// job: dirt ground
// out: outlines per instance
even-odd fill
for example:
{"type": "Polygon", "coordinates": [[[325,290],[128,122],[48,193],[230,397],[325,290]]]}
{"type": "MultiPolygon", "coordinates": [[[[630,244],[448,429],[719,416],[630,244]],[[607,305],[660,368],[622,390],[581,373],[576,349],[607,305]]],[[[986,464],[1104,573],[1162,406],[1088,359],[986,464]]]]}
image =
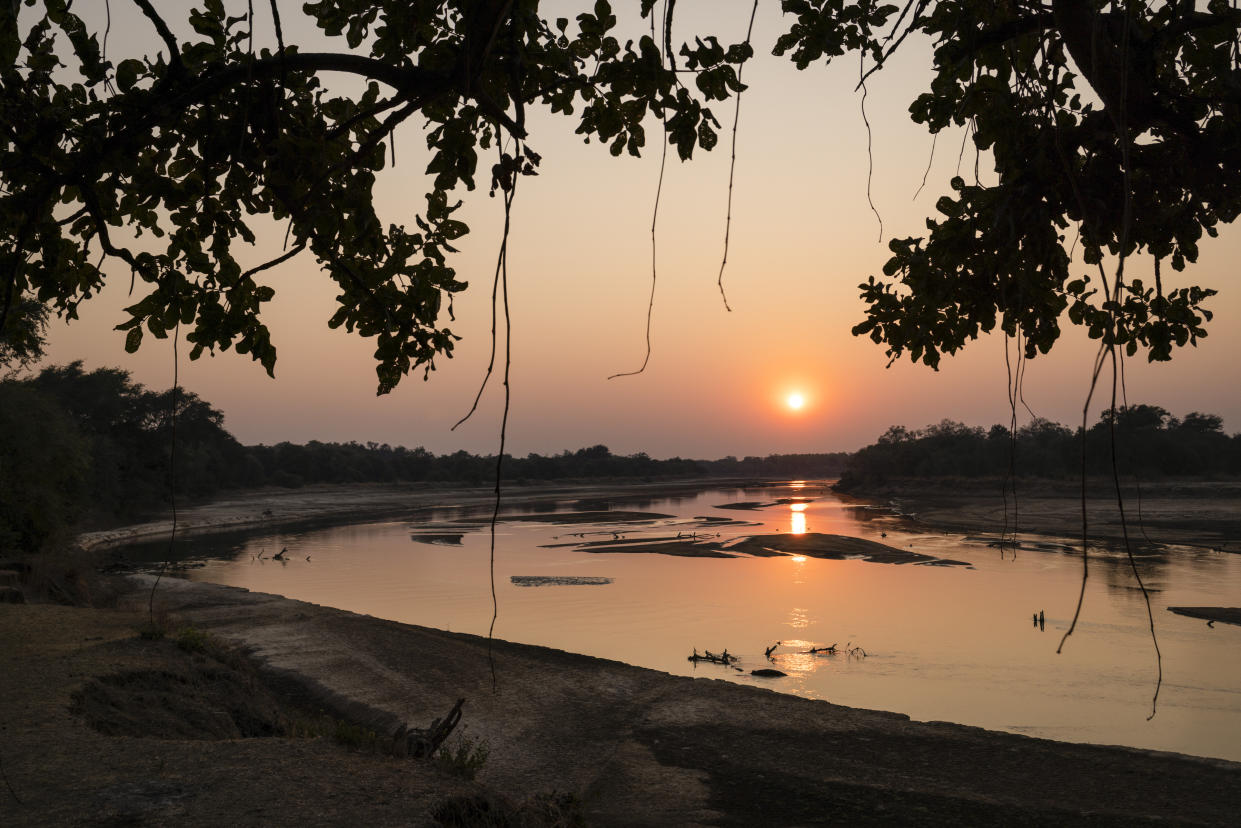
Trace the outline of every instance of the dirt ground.
{"type": "Polygon", "coordinates": [[[832,705],[714,680],[685,678],[557,651],[414,627],[244,590],[165,578],[157,594],[158,617],[171,634],[161,641],[140,638],[150,578],[128,578],[115,610],[37,604],[0,605],[0,825],[759,825],[1047,825],[1233,825],[1241,805],[1241,764],[1127,749],[1066,744],[832,705]],[[490,751],[472,782],[435,760],[396,758],[377,749],[399,725],[423,728],[463,697],[465,733],[490,751]]]}

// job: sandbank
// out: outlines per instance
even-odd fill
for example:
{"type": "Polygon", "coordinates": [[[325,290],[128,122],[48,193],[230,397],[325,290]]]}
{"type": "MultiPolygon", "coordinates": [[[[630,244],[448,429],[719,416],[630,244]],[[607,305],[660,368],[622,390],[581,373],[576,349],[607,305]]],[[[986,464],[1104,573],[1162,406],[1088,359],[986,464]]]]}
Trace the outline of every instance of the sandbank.
{"type": "Polygon", "coordinates": [[[1174,613],[1188,617],[1203,619],[1209,622],[1218,622],[1237,625],[1241,625],[1241,608],[1231,607],[1195,607],[1171,606],[1167,609],[1174,613]]]}
{"type": "MultiPolygon", "coordinates": [[[[925,479],[905,478],[851,490],[842,496],[856,500],[859,517],[878,514],[871,504],[885,504],[904,519],[939,530],[999,536],[1004,530],[1075,540],[1079,550],[1082,533],[1081,481],[1018,480],[1016,500],[1000,479],[925,479]]],[[[1092,542],[1121,543],[1127,534],[1134,548],[1173,545],[1195,546],[1221,552],[1241,552],[1241,483],[1224,481],[1145,481],[1139,486],[1130,482],[1122,486],[1125,520],[1123,525],[1117,496],[1110,480],[1089,479],[1087,486],[1088,535],[1092,542]]]]}

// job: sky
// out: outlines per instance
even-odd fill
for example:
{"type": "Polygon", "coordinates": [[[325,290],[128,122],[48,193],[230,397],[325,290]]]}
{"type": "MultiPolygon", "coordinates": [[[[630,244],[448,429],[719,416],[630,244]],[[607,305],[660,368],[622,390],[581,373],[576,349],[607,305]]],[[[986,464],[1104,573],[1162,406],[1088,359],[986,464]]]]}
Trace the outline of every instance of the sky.
{"type": "MultiPolygon", "coordinates": [[[[509,285],[512,327],[511,405],[505,450],[518,456],[605,444],[615,453],[706,458],[857,449],[894,424],[917,428],[946,418],[984,426],[1010,420],[1003,337],[982,337],[934,370],[904,361],[888,366],[883,348],[849,333],[864,314],[856,285],[882,270],[890,237],[925,234],[924,221],[954,174],[973,176],[972,144],[959,163],[962,133],[943,132],[937,141],[908,118],[907,106],[929,81],[929,48],[913,42],[868,83],[865,124],[854,59],[801,71],[769,52],[783,24],[774,3],[761,7],[753,34],[757,56],[744,70],[728,261],[724,276],[731,312],[725,308],[716,283],[724,247],[733,102],[713,107],[725,129],[717,148],[684,165],[669,153],[656,230],[657,270],[649,365],[641,375],[607,379],[642,365],[651,277],[651,221],[660,164],[657,144],[639,159],[619,158],[573,134],[574,121],[545,113],[529,114],[530,145],[544,157],[539,176],[519,182],[509,245],[509,285]],[[795,391],[806,399],[799,411],[784,402],[795,391]]],[[[325,326],[335,307],[333,284],[311,259],[300,257],[260,276],[278,292],[265,314],[279,353],[274,380],[247,357],[228,352],[190,362],[181,348],[179,382],[225,413],[226,426],[241,442],[370,441],[445,451],[496,452],[503,400],[499,377],[493,378],[475,415],[454,432],[450,427],[468,410],[485,372],[490,352],[490,287],[503,221],[501,199],[487,197],[485,184],[466,198],[461,216],[471,228],[452,264],[471,287],[455,299],[457,347],[426,380],[411,373],[391,395],[376,396],[372,341],[325,326]]],[[[1241,307],[1234,274],[1241,255],[1241,230],[1226,227],[1219,238],[1203,240],[1199,263],[1182,275],[1163,274],[1166,287],[1193,283],[1217,288],[1208,338],[1175,354],[1174,362],[1150,365],[1140,356],[1125,362],[1128,400],[1162,406],[1178,416],[1194,410],[1220,414],[1229,433],[1241,430],[1241,307]]],[[[171,386],[175,361],[171,341],[147,338],[138,355],[127,355],[115,326],[126,318],[128,273],[113,264],[105,291],[82,306],[78,322],[52,324],[48,362],[122,367],[151,389],[171,386]]],[[[1054,351],[1029,363],[1023,397],[1033,414],[1066,423],[1080,423],[1096,345],[1067,322],[1054,351]]],[[[384,171],[376,191],[381,218],[405,224],[424,206],[426,151],[416,120],[396,131],[397,166],[384,171]]],[[[742,0],[679,2],[678,37],[710,30],[729,43],[743,39],[751,4],[742,0]]],[[[135,53],[159,48],[146,23],[125,6],[114,9],[110,49],[135,53]]],[[[285,39],[310,49],[331,45],[296,15],[285,12],[285,39]]],[[[253,264],[278,253],[282,229],[267,225],[254,251],[253,264]]],[[[568,1],[546,4],[553,15],[582,8],[568,1]]],[[[1090,415],[1110,400],[1109,374],[1090,415]]],[[[1131,275],[1152,269],[1149,259],[1128,264],[1131,275]]],[[[273,39],[260,19],[257,36],[273,39]]]]}

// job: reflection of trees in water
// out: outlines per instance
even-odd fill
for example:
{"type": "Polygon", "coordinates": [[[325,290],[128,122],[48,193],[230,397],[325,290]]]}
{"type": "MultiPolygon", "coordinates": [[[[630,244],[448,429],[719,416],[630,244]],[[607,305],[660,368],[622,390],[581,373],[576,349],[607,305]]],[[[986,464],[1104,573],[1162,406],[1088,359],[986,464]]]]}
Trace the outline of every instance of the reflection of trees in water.
{"type": "MultiPolygon", "coordinates": [[[[1092,558],[1092,574],[1101,574],[1110,592],[1136,603],[1140,604],[1144,603],[1143,593],[1134,576],[1133,567],[1121,549],[1116,555],[1092,558]]],[[[1147,591],[1153,595],[1163,591],[1171,565],[1166,554],[1134,552],[1134,562],[1147,591]]]]}
{"type": "MultiPolygon", "coordinates": [[[[124,546],[116,552],[118,563],[139,568],[157,566],[166,561],[173,565],[202,562],[246,562],[258,548],[264,546],[272,550],[279,549],[283,540],[278,536],[249,534],[244,532],[228,532],[197,538],[191,537],[179,538],[169,558],[169,546],[166,539],[124,546]]],[[[283,544],[291,543],[289,539],[284,539],[283,544]]]]}

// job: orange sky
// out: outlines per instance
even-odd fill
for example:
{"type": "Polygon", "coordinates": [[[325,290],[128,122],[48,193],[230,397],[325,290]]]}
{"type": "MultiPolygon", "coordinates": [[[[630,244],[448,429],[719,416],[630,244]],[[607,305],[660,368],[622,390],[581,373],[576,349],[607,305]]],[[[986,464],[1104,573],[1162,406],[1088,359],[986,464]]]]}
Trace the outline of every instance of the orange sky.
{"type": "MultiPolygon", "coordinates": [[[[870,83],[867,111],[874,131],[873,199],[884,219],[884,241],[866,200],[867,135],[853,87],[856,63],[799,71],[768,53],[781,24],[770,3],[754,30],[758,58],[746,68],[729,259],[725,278],[733,313],[724,310],[716,285],[723,240],[728,176],[728,141],[687,165],[669,158],[658,231],[659,265],[650,366],[642,376],[605,379],[641,365],[650,274],[650,219],[659,163],[657,147],[641,159],[613,158],[599,145],[584,146],[565,117],[536,116],[530,121],[531,145],[544,156],[541,176],[521,181],[515,204],[509,268],[513,327],[511,451],[547,453],[604,442],[615,452],[700,457],[855,449],[896,423],[917,427],[947,418],[983,425],[1009,420],[1002,338],[982,339],[935,371],[903,362],[886,370],[883,349],[848,333],[863,314],[856,286],[887,260],[886,239],[917,233],[956,169],[961,134],[941,134],[926,189],[913,201],[926,166],[932,138],[906,117],[907,105],[926,83],[926,53],[913,48],[870,83]],[[795,415],[782,402],[796,388],[808,401],[795,415]]],[[[181,383],[224,411],[228,428],[244,443],[346,439],[493,453],[496,445],[501,396],[495,382],[473,420],[453,433],[448,429],[468,408],[488,360],[490,277],[499,240],[501,203],[484,192],[467,193],[463,217],[472,228],[454,264],[472,287],[456,300],[456,358],[441,361],[428,383],[413,375],[389,396],[376,398],[370,341],[326,328],[335,292],[308,257],[263,274],[278,292],[266,313],[279,354],[274,381],[256,364],[231,352],[180,364],[181,383]]],[[[1220,289],[1209,339],[1162,365],[1128,362],[1128,399],[1162,405],[1177,415],[1196,410],[1221,414],[1229,431],[1241,431],[1241,305],[1233,285],[1241,232],[1228,227],[1220,239],[1203,241],[1200,263],[1183,278],[1220,289]]],[[[110,329],[123,318],[128,275],[113,266],[110,288],[82,308],[81,321],[52,331],[50,357],[55,363],[83,358],[89,367],[121,366],[150,387],[168,386],[172,376],[172,345],[149,339],[135,357],[123,353],[123,335],[110,329]]],[[[1069,423],[1080,421],[1094,347],[1076,330],[1067,332],[1052,354],[1030,363],[1025,399],[1036,414],[1069,423]]],[[[397,132],[397,167],[383,174],[379,195],[382,216],[406,224],[423,205],[425,148],[413,121],[397,132]]],[[[703,8],[712,8],[710,28],[727,41],[743,37],[750,2],[678,3],[687,34],[703,8]]],[[[116,32],[143,32],[142,21],[118,22],[115,8],[112,50],[128,45],[116,32]]],[[[254,254],[256,264],[278,248],[280,234],[269,231],[254,254]]],[[[286,38],[307,40],[305,31],[286,19],[286,38]]],[[[731,126],[731,102],[715,109],[726,128],[731,126]]],[[[970,152],[961,173],[973,175],[970,152]]]]}

